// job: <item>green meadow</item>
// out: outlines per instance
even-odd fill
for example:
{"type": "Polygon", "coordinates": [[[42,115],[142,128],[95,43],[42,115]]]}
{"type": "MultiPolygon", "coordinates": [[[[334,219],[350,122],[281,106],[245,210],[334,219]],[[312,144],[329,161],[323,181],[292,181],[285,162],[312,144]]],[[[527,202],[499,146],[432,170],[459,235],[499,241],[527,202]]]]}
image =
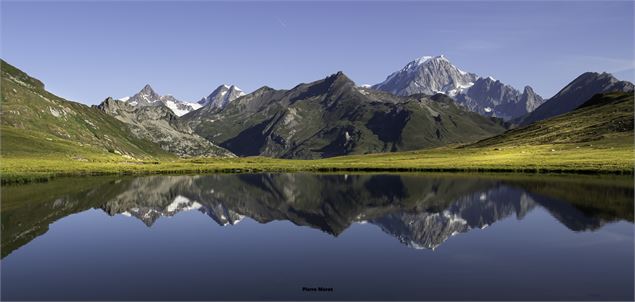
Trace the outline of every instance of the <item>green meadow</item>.
{"type": "Polygon", "coordinates": [[[355,171],[421,171],[488,172],[558,173],[607,174],[632,174],[634,164],[633,149],[632,145],[617,144],[613,145],[594,146],[590,144],[553,145],[521,146],[502,148],[457,148],[448,147],[411,152],[391,153],[347,156],[316,160],[294,160],[259,157],[231,158],[162,159],[152,160],[122,160],[120,156],[111,155],[58,158],[58,156],[3,156],[1,168],[3,183],[42,181],[58,176],[83,175],[199,173],[224,172],[230,173],[243,172],[273,172],[316,171],[320,172],[355,171]]]}

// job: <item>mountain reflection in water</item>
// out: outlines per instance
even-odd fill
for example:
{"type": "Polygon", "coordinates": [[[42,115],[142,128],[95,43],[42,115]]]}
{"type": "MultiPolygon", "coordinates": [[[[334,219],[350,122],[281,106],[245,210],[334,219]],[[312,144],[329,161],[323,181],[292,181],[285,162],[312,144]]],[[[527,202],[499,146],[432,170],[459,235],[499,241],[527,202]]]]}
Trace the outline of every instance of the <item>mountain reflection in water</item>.
{"type": "Polygon", "coordinates": [[[129,177],[121,178],[103,177],[58,179],[48,183],[5,187],[2,191],[2,258],[47,231],[50,224],[66,216],[93,208],[101,209],[110,215],[121,214],[139,219],[149,227],[162,217],[175,215],[183,211],[200,211],[222,226],[231,226],[248,217],[262,224],[277,220],[286,220],[296,225],[314,228],[335,236],[341,235],[353,223],[367,223],[375,225],[409,247],[420,249],[434,249],[453,236],[475,229],[482,229],[512,215],[520,219],[537,207],[544,208],[561,223],[572,231],[594,231],[609,222],[621,220],[633,222],[633,192],[632,179],[571,181],[565,178],[477,178],[464,176],[404,175],[390,174],[384,175],[258,174],[129,177]]]}

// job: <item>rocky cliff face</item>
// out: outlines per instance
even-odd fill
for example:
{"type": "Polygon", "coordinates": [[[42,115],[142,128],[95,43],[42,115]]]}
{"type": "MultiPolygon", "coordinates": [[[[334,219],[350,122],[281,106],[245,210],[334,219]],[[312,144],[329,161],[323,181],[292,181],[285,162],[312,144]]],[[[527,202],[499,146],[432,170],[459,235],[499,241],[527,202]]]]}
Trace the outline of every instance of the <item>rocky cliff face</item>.
{"type": "Polygon", "coordinates": [[[545,102],[545,101],[540,95],[536,94],[530,86],[525,86],[520,101],[521,104],[525,104],[525,111],[527,112],[531,112],[535,110],[535,109],[545,102]]]}
{"type": "Polygon", "coordinates": [[[139,138],[147,139],[160,145],[162,149],[182,157],[199,156],[233,156],[233,154],[225,149],[217,146],[196,134],[184,123],[180,121],[173,111],[163,105],[157,105],[136,107],[125,102],[108,98],[96,107],[97,108],[123,122],[129,126],[133,135],[139,138]]]}
{"type": "Polygon", "coordinates": [[[477,112],[482,115],[498,117],[508,120],[524,115],[543,103],[542,98],[535,93],[531,87],[526,86],[522,93],[512,87],[490,77],[477,79],[471,87],[454,96],[457,102],[471,111],[477,112]]]}

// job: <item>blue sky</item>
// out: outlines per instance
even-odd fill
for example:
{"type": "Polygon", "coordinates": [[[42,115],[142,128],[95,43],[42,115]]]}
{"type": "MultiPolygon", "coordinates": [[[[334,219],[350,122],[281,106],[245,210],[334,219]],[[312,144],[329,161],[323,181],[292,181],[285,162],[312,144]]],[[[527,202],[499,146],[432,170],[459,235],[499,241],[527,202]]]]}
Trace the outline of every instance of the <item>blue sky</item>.
{"type": "Polygon", "coordinates": [[[264,85],[276,88],[290,88],[301,82],[314,81],[341,70],[358,84],[373,84],[383,81],[387,75],[419,56],[444,54],[459,68],[485,76],[489,75],[519,89],[529,84],[544,97],[550,97],[575,77],[585,71],[608,71],[625,80],[634,81],[634,3],[630,1],[542,2],[462,1],[422,2],[222,2],[200,1],[179,2],[159,1],[28,2],[2,0],[1,57],[44,82],[50,91],[68,99],[90,104],[98,103],[108,96],[121,97],[134,94],[149,82],[159,94],[171,94],[180,99],[194,101],[208,94],[221,83],[236,84],[248,93],[264,85]]]}

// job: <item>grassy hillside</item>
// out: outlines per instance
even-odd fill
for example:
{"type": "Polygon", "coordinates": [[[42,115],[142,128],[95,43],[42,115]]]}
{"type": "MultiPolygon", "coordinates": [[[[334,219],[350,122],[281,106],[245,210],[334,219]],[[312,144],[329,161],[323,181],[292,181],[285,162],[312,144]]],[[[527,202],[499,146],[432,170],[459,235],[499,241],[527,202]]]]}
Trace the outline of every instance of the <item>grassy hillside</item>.
{"type": "Polygon", "coordinates": [[[96,109],[85,105],[65,100],[46,91],[42,82],[29,76],[6,62],[1,61],[1,91],[0,95],[1,117],[1,144],[0,152],[4,160],[12,158],[52,158],[65,160],[86,161],[94,160],[111,161],[150,160],[154,158],[174,158],[171,154],[164,151],[157,145],[148,141],[137,139],[130,135],[126,125],[96,109]]]}
{"type": "Polygon", "coordinates": [[[472,145],[467,146],[467,148],[495,146],[501,147],[518,147],[527,145],[560,144],[575,144],[581,147],[597,144],[608,147],[613,147],[623,145],[633,145],[633,127],[634,100],[633,93],[614,92],[605,94],[597,94],[586,102],[577,110],[523,127],[511,130],[501,135],[486,139],[472,145]]]}

